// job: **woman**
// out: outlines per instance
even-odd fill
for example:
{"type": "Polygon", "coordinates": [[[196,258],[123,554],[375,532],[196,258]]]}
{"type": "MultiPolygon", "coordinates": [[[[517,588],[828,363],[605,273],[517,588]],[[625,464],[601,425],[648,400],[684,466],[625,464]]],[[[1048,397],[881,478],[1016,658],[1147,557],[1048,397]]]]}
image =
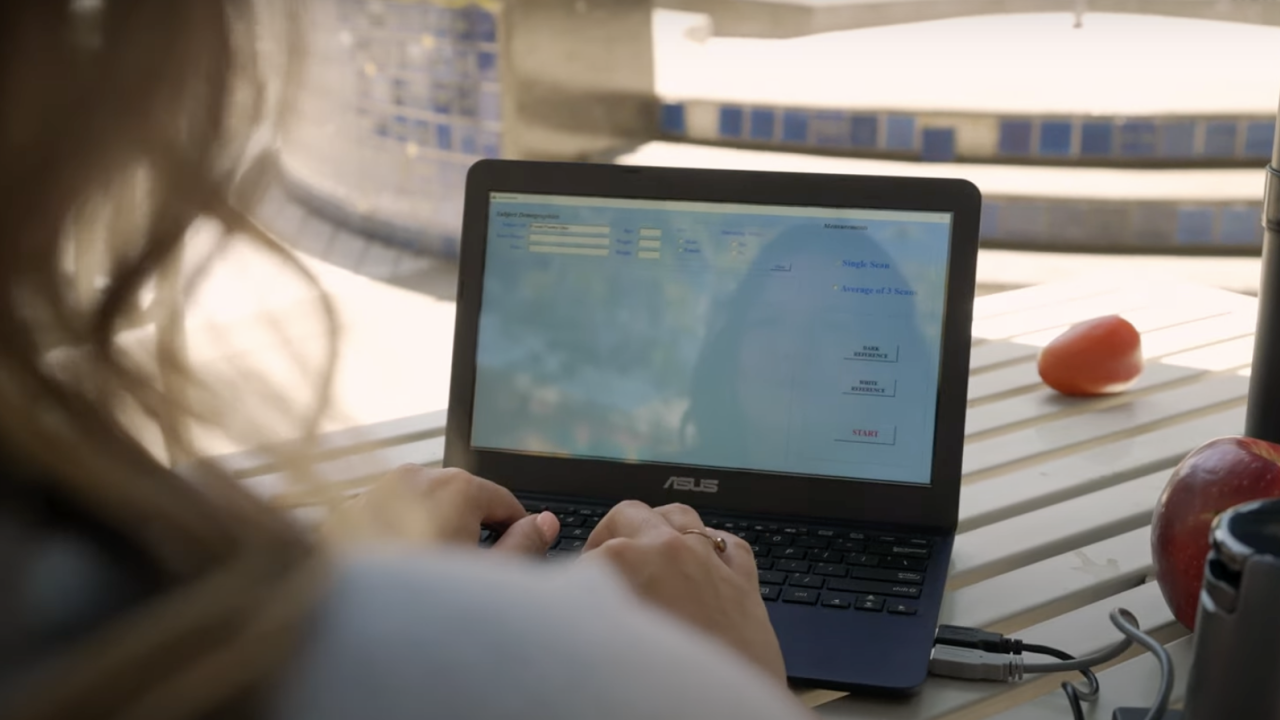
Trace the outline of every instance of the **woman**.
{"type": "MultiPolygon", "coordinates": [[[[785,689],[780,653],[757,589],[751,552],[734,538],[721,551],[691,509],[622,503],[602,521],[574,566],[548,567],[516,557],[540,554],[558,530],[553,515],[526,516],[510,492],[462,472],[403,468],[336,513],[326,529],[342,549],[333,552],[210,467],[181,478],[169,468],[193,453],[191,429],[253,436],[252,420],[278,425],[283,417],[261,395],[192,374],[181,351],[182,277],[198,277],[216,252],[236,242],[253,242],[306,274],[229,200],[249,134],[267,104],[258,82],[260,18],[250,0],[10,0],[0,5],[0,222],[0,479],[0,718],[240,718],[366,720],[524,716],[555,718],[800,717],[805,712],[785,689]],[[187,228],[203,217],[221,222],[226,237],[195,260],[181,258],[187,228]],[[143,306],[156,327],[152,343],[127,346],[119,339],[143,306]],[[483,554],[474,547],[480,523],[510,526],[496,550],[483,554]]],[[[310,434],[324,403],[320,402],[304,416],[310,434]]],[[[327,369],[315,395],[326,398],[327,369]]]]}

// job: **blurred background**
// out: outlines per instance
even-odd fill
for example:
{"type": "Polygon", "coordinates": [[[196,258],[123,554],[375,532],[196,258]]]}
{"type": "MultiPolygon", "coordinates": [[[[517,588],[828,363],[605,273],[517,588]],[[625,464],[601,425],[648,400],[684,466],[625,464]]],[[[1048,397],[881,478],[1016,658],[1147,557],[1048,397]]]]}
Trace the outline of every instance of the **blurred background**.
{"type": "MultiPolygon", "coordinates": [[[[313,0],[307,4],[305,68],[296,92],[296,119],[272,145],[261,168],[269,187],[253,213],[300,255],[336,299],[344,332],[335,408],[325,428],[341,429],[446,407],[463,182],[468,166],[484,157],[598,161],[629,164],[965,177],[984,191],[980,294],[1102,272],[1173,276],[1244,293],[1257,292],[1263,171],[1275,141],[1280,81],[1280,3],[1214,0],[313,0]]],[[[305,297],[261,258],[247,251],[227,257],[198,296],[190,335],[193,355],[211,368],[235,354],[265,367],[280,388],[298,384],[294,363],[262,340],[272,331],[302,349],[321,329],[301,312],[305,297]]]]}

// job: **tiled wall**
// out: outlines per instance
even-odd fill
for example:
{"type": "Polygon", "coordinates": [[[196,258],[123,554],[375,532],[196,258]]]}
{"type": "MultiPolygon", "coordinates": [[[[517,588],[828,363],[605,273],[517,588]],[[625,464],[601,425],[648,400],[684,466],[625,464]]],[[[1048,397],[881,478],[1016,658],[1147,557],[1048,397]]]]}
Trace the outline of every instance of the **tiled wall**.
{"type": "Polygon", "coordinates": [[[701,141],[759,144],[801,150],[806,148],[911,157],[926,161],[946,162],[961,159],[997,162],[1001,160],[1032,160],[1040,162],[1168,163],[1178,164],[1266,161],[1270,157],[1275,133],[1275,116],[1135,118],[1083,116],[1079,117],[1012,117],[804,109],[690,101],[664,103],[660,117],[663,136],[701,141]]]}
{"type": "Polygon", "coordinates": [[[984,243],[1011,246],[1108,250],[1122,247],[1147,250],[1210,249],[1228,250],[1260,247],[1262,240],[1261,203],[1190,202],[1186,203],[1135,201],[1118,202],[1015,198],[984,196],[980,234],[984,243]]]}
{"type": "Polygon", "coordinates": [[[301,95],[303,123],[287,137],[280,157],[289,186],[318,210],[341,218],[345,224],[398,244],[444,256],[457,255],[465,174],[476,159],[503,155],[503,127],[498,30],[501,6],[493,0],[332,0],[308,4],[315,24],[308,49],[309,81],[301,95]]]}

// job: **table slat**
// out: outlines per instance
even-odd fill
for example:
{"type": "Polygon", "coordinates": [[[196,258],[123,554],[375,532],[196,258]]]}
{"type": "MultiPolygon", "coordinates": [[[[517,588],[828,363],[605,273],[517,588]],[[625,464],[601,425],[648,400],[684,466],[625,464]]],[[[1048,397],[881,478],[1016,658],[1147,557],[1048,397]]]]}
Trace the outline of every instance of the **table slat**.
{"type": "Polygon", "coordinates": [[[1164,469],[1169,472],[1187,453],[1208,439],[1243,428],[1245,409],[1241,406],[1140,435],[1093,447],[1088,453],[1080,453],[999,476],[966,486],[961,494],[960,531],[966,532],[1121,482],[1164,469]]]}
{"type": "Polygon", "coordinates": [[[949,587],[958,588],[1143,526],[1149,523],[1155,503],[1168,481],[1168,472],[1158,472],[961,534],[956,539],[949,587]]]}
{"type": "Polygon", "coordinates": [[[1203,382],[1133,399],[1127,403],[1104,408],[1089,414],[1087,418],[1069,417],[966,445],[963,471],[970,481],[1005,466],[1068,449],[1082,450],[1085,444],[1110,437],[1138,435],[1145,430],[1173,420],[1192,419],[1196,415],[1244,402],[1248,392],[1248,380],[1235,375],[1209,377],[1203,382]]]}

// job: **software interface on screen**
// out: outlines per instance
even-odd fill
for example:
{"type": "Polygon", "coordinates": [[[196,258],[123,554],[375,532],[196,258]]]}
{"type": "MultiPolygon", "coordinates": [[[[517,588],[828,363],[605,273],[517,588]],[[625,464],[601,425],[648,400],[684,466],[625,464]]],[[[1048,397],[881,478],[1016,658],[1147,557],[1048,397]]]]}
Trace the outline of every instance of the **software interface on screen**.
{"type": "Polygon", "coordinates": [[[951,224],[951,213],[847,209],[492,193],[479,328],[471,444],[477,449],[924,484],[930,481],[951,224]]]}

